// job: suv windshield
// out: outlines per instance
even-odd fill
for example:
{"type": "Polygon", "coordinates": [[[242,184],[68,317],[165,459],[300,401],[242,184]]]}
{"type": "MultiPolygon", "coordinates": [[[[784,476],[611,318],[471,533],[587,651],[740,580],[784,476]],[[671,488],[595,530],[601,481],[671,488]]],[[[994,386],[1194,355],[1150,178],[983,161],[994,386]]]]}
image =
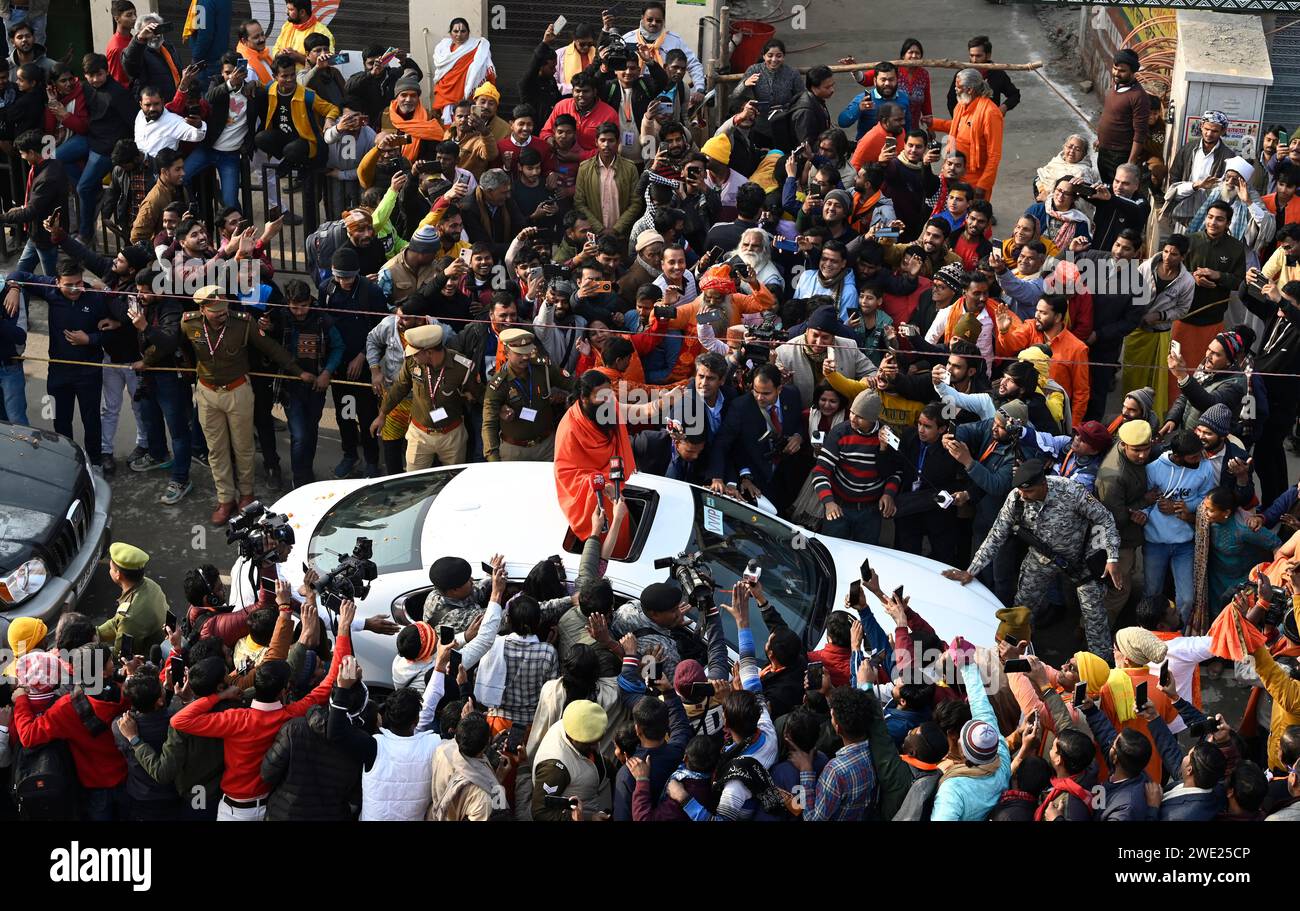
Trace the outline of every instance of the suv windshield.
{"type": "MultiPolygon", "coordinates": [[[[809,547],[797,548],[791,545],[794,533],[789,526],[742,502],[694,488],[695,508],[693,539],[687,550],[699,549],[717,588],[715,598],[730,599],[730,589],[740,578],[750,559],[756,559],[761,572],[760,581],[770,603],[794,632],[807,641],[809,621],[815,614],[816,600],[822,585],[829,581],[821,578],[821,567],[809,547]]],[[[755,605],[751,612],[751,625],[760,659],[768,631],[755,605]]],[[[722,617],[727,638],[733,648],[737,645],[735,625],[729,614],[723,610],[722,617]]]]}
{"type": "Polygon", "coordinates": [[[412,475],[397,475],[360,489],[344,497],[324,515],[309,544],[308,557],[315,569],[322,575],[337,566],[340,557],[351,553],[360,535],[373,540],[373,558],[379,573],[416,569],[422,565],[420,546],[424,518],[437,495],[463,468],[412,475]]]}

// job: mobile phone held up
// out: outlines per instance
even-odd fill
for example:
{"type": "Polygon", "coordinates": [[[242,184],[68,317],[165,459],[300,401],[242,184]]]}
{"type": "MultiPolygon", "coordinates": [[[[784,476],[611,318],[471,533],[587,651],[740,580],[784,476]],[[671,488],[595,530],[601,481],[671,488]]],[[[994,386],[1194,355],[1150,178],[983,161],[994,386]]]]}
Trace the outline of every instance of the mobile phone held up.
{"type": "Polygon", "coordinates": [[[441,645],[447,645],[453,642],[455,638],[455,631],[453,627],[449,625],[440,625],[438,628],[439,641],[441,645]]]}
{"type": "Polygon", "coordinates": [[[1075,686],[1071,703],[1075,706],[1081,705],[1087,698],[1087,687],[1085,682],[1080,681],[1075,686]]]}
{"type": "Polygon", "coordinates": [[[512,723],[508,733],[505,745],[505,752],[513,754],[517,753],[523,742],[527,727],[524,723],[516,721],[512,723]]]}
{"type": "Polygon", "coordinates": [[[817,661],[813,661],[807,663],[806,670],[806,686],[809,691],[820,691],[823,680],[823,662],[817,661]]]}
{"type": "Polygon", "coordinates": [[[1003,669],[1005,673],[1028,673],[1030,669],[1030,662],[1026,659],[1022,658],[1008,659],[1004,664],[1003,669]]]}

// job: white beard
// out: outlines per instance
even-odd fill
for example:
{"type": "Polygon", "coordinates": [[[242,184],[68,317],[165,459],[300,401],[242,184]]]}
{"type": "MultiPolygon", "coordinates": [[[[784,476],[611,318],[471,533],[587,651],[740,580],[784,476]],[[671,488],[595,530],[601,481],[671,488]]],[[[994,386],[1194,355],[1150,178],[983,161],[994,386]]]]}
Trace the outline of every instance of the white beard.
{"type": "Polygon", "coordinates": [[[757,274],[769,264],[770,260],[765,254],[741,251],[738,251],[739,258],[757,274]]]}

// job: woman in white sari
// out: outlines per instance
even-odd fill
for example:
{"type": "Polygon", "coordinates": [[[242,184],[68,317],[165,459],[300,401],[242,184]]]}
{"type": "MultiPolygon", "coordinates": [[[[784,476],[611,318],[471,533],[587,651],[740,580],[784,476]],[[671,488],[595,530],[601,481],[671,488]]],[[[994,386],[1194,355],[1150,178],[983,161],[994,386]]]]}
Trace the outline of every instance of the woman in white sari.
{"type": "Polygon", "coordinates": [[[471,38],[467,20],[458,16],[450,24],[449,36],[440,41],[433,52],[432,67],[434,86],[433,112],[440,112],[444,123],[451,123],[455,104],[463,100],[468,99],[479,86],[488,81],[495,83],[496,73],[492,60],[490,44],[486,38],[471,38]]]}

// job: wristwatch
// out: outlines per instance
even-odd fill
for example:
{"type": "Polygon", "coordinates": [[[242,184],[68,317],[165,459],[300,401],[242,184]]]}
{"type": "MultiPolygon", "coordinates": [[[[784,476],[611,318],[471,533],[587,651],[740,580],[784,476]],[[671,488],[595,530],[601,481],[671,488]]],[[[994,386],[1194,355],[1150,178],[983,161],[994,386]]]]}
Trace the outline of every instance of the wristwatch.
{"type": "Polygon", "coordinates": [[[135,747],[139,745],[143,742],[138,734],[130,738],[129,743],[130,746],[135,747]]]}

